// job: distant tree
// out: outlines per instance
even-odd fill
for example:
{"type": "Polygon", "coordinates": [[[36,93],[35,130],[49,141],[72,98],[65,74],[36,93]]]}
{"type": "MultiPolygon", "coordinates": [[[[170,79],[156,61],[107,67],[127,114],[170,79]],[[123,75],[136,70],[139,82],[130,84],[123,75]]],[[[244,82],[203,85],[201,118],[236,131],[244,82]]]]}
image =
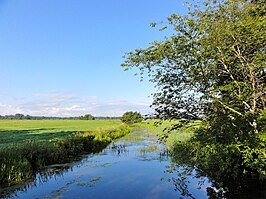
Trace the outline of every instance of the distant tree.
{"type": "Polygon", "coordinates": [[[131,111],[129,112],[125,112],[122,117],[121,120],[123,122],[129,124],[137,123],[142,121],[143,119],[143,118],[140,113],[131,111]]]}
{"type": "Polygon", "coordinates": [[[90,114],[87,114],[83,116],[83,119],[86,120],[95,120],[95,117],[90,114]]]}
{"type": "Polygon", "coordinates": [[[15,114],[14,119],[18,120],[22,120],[25,116],[22,114],[17,114],[19,113],[15,114]]]}

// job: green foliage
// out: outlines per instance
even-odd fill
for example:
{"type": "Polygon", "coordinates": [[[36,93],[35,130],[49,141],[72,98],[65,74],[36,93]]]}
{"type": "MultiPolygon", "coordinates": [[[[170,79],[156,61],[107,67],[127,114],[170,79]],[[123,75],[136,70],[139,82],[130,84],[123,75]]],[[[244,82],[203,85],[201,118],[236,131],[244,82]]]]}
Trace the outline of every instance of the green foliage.
{"type": "Polygon", "coordinates": [[[241,143],[231,144],[224,144],[214,143],[204,144],[195,138],[194,138],[186,142],[176,144],[172,152],[172,156],[174,157],[174,161],[180,165],[185,165],[196,169],[197,172],[194,177],[201,176],[207,176],[210,180],[213,186],[207,188],[210,198],[261,198],[249,194],[254,193],[259,194],[260,190],[265,190],[265,142],[263,147],[252,148],[241,143]],[[213,197],[217,194],[222,194],[222,197],[213,197]]]}
{"type": "MultiPolygon", "coordinates": [[[[182,16],[174,14],[168,18],[169,25],[173,27],[176,33],[162,41],[154,41],[152,45],[145,49],[136,49],[135,52],[130,52],[125,55],[126,60],[122,65],[126,68],[138,67],[141,73],[148,72],[152,81],[156,84],[160,92],[154,94],[154,100],[153,105],[159,118],[170,118],[177,119],[181,117],[192,118],[196,118],[211,113],[215,110],[220,110],[231,116],[250,114],[256,116],[257,111],[263,107],[265,103],[264,91],[265,71],[265,62],[266,58],[265,47],[266,40],[265,33],[266,29],[265,20],[265,16],[252,15],[250,14],[257,6],[251,3],[242,1],[228,1],[210,1],[204,9],[196,9],[188,15],[182,16]]],[[[253,125],[252,117],[247,122],[253,125]]]]}
{"type": "MultiPolygon", "coordinates": [[[[238,189],[246,177],[257,179],[266,179],[265,126],[266,97],[265,93],[266,75],[266,22],[266,5],[265,0],[250,1],[242,0],[207,0],[202,3],[190,7],[187,15],[172,14],[168,19],[168,25],[174,30],[173,34],[162,41],[155,41],[145,49],[138,49],[125,55],[125,62],[121,65],[127,69],[138,68],[141,76],[147,71],[151,81],[155,83],[159,92],[154,94],[153,106],[157,117],[161,119],[177,119],[181,118],[202,120],[203,127],[196,131],[190,141],[175,145],[175,155],[180,158],[176,160],[198,167],[198,172],[203,173],[226,191],[231,187],[238,189]]],[[[156,23],[151,25],[155,27],[156,23]]]]}
{"type": "Polygon", "coordinates": [[[86,114],[86,115],[78,117],[78,119],[83,120],[95,120],[95,117],[90,114],[86,114]]]}
{"type": "Polygon", "coordinates": [[[138,123],[142,121],[143,119],[143,118],[140,113],[131,111],[129,112],[124,113],[121,119],[122,122],[129,124],[138,123]]]}

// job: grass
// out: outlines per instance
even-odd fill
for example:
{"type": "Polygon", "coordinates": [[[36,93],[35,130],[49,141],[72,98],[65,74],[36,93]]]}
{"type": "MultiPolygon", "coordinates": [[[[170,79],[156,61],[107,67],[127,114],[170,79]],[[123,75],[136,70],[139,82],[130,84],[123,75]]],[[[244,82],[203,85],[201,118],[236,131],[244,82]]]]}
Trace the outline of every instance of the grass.
{"type": "Polygon", "coordinates": [[[101,131],[118,127],[122,123],[118,120],[58,120],[0,120],[0,149],[3,148],[9,147],[13,145],[25,144],[25,142],[31,141],[40,142],[44,142],[48,141],[53,142],[59,140],[65,139],[65,138],[74,134],[77,132],[86,132],[90,131],[90,132],[102,130],[101,131]]]}
{"type": "Polygon", "coordinates": [[[193,121],[178,129],[172,130],[170,130],[173,125],[177,125],[181,123],[177,120],[173,121],[166,120],[162,122],[161,120],[159,124],[156,124],[160,121],[156,120],[147,120],[143,122],[142,122],[141,126],[149,129],[157,135],[166,145],[169,149],[171,149],[179,142],[183,142],[188,140],[193,136],[193,132],[200,126],[201,122],[199,121],[193,121]]]}
{"type": "Polygon", "coordinates": [[[20,182],[26,179],[34,177],[35,174],[49,165],[54,164],[71,162],[84,153],[92,153],[97,152],[106,147],[109,143],[118,138],[125,135],[132,130],[126,125],[117,120],[97,120],[93,121],[63,120],[52,120],[30,121],[22,120],[18,121],[14,120],[9,121],[0,121],[0,184],[10,186],[11,184],[20,182]]]}
{"type": "Polygon", "coordinates": [[[44,129],[46,128],[51,129],[51,128],[68,131],[82,131],[95,130],[100,127],[101,128],[107,128],[114,127],[122,123],[118,120],[0,120],[0,129],[3,130],[13,130],[38,129],[42,128],[44,129]]]}

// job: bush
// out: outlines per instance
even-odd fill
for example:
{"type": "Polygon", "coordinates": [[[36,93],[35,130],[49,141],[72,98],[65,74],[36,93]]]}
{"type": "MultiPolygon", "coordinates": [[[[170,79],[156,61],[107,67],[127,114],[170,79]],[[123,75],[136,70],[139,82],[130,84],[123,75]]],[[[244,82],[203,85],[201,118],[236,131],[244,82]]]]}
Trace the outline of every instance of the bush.
{"type": "Polygon", "coordinates": [[[143,118],[140,113],[131,111],[129,112],[124,113],[121,119],[122,122],[129,124],[137,123],[142,121],[143,119],[143,118]]]}

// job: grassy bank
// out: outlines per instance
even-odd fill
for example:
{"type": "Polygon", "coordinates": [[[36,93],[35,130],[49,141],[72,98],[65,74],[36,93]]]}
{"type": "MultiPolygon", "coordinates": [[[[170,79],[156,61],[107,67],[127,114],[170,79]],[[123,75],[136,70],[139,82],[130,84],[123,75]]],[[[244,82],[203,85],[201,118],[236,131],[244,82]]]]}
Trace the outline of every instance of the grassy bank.
{"type": "Polygon", "coordinates": [[[187,124],[183,127],[177,129],[171,130],[172,127],[180,124],[180,122],[176,120],[175,121],[171,121],[167,120],[166,121],[152,120],[147,120],[143,122],[142,122],[141,126],[145,128],[149,129],[156,134],[159,138],[159,139],[163,141],[170,150],[174,147],[177,143],[186,141],[190,139],[193,135],[193,132],[200,126],[201,122],[199,121],[193,121],[187,124]]]}
{"type": "Polygon", "coordinates": [[[131,130],[127,125],[123,124],[119,121],[99,121],[94,121],[0,121],[0,183],[8,185],[19,182],[25,179],[31,178],[39,171],[43,169],[47,165],[70,162],[74,160],[79,156],[85,153],[90,153],[97,152],[104,148],[112,141],[130,132],[131,130]]]}

